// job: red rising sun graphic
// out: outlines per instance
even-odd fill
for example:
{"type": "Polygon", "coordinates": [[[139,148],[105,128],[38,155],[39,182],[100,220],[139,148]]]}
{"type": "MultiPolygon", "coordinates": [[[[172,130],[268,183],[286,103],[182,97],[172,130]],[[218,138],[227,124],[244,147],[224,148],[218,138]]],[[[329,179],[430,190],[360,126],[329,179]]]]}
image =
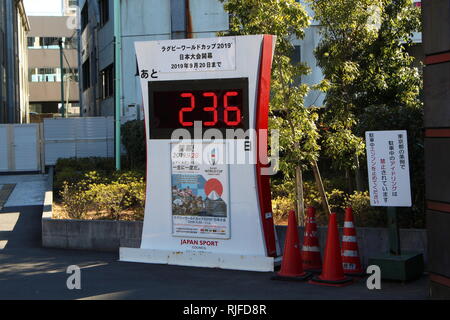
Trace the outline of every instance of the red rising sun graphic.
{"type": "Polygon", "coordinates": [[[205,185],[204,189],[207,196],[210,197],[210,195],[214,192],[220,197],[222,196],[223,192],[223,186],[221,182],[217,179],[214,178],[209,180],[205,183],[205,185]]]}

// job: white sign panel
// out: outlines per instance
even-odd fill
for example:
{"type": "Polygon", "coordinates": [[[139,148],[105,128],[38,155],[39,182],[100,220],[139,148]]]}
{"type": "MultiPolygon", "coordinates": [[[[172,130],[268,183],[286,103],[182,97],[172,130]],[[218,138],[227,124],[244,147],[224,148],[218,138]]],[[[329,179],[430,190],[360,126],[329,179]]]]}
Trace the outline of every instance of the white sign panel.
{"type": "Polygon", "coordinates": [[[411,207],[411,201],[410,181],[408,153],[407,133],[404,129],[396,131],[374,131],[366,132],[366,141],[367,159],[369,183],[371,206],[400,207],[411,207]]]}
{"type": "Polygon", "coordinates": [[[236,66],[236,44],[235,37],[226,37],[222,38],[187,39],[176,41],[158,41],[156,47],[157,53],[150,55],[155,58],[155,63],[159,68],[158,73],[164,73],[202,71],[228,71],[235,70],[236,66]]]}
{"type": "Polygon", "coordinates": [[[225,156],[225,143],[172,143],[171,157],[172,161],[172,232],[174,236],[226,239],[230,238],[229,196],[228,171],[228,165],[224,164],[225,156]]]}
{"type": "Polygon", "coordinates": [[[217,137],[227,130],[266,129],[268,101],[271,64],[276,38],[270,35],[250,35],[246,36],[135,42],[143,99],[147,138],[147,182],[145,215],[140,248],[120,248],[120,261],[126,261],[258,271],[273,271],[277,249],[269,199],[263,197],[270,188],[254,161],[224,161],[237,158],[257,159],[258,151],[266,149],[257,138],[257,134],[250,134],[248,139],[217,137]],[[199,130],[195,126],[195,121],[203,124],[199,130]],[[179,139],[178,132],[184,138],[179,139]]]}

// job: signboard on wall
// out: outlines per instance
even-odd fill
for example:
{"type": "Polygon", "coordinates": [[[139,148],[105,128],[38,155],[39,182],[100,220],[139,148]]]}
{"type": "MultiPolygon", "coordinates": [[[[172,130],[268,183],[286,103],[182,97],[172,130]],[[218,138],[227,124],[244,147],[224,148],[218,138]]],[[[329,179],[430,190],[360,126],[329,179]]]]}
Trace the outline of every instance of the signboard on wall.
{"type": "Polygon", "coordinates": [[[409,165],[408,154],[407,131],[403,130],[395,131],[370,131],[366,132],[366,143],[369,189],[371,206],[400,207],[411,207],[411,199],[409,165]]]}
{"type": "Polygon", "coordinates": [[[172,231],[174,236],[222,239],[228,239],[230,235],[229,199],[228,166],[224,161],[225,143],[184,143],[172,143],[172,231]]]}

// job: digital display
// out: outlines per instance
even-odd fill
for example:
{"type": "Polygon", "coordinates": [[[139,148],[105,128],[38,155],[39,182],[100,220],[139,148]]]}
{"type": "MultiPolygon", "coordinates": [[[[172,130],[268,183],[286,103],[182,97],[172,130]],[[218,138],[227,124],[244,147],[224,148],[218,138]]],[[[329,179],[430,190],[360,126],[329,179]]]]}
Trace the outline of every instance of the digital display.
{"type": "Polygon", "coordinates": [[[193,133],[194,123],[200,121],[204,131],[210,128],[219,129],[225,135],[227,129],[241,129],[245,131],[249,129],[248,90],[248,78],[235,78],[229,79],[186,80],[170,81],[159,81],[149,82],[149,103],[150,139],[170,139],[173,131],[180,128],[185,129],[193,133]]]}

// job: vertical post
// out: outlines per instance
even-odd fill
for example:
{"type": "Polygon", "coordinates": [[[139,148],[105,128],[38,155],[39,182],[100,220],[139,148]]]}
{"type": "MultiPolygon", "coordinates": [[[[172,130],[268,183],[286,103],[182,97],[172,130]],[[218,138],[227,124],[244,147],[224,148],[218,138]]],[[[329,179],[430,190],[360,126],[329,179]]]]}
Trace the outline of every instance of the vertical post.
{"type": "Polygon", "coordinates": [[[316,183],[317,188],[322,199],[322,204],[324,209],[326,213],[330,215],[331,213],[325,190],[323,184],[318,166],[316,161],[312,161],[311,164],[313,171],[316,183]]]}
{"type": "Polygon", "coordinates": [[[388,221],[389,242],[390,250],[390,254],[393,255],[401,255],[400,240],[399,233],[399,229],[397,219],[397,214],[396,207],[388,207],[387,209],[388,221]]]}
{"type": "Polygon", "coordinates": [[[296,168],[296,185],[297,205],[297,219],[298,225],[303,226],[304,224],[304,196],[303,183],[302,170],[299,164],[296,168]]]}
{"type": "Polygon", "coordinates": [[[115,63],[114,67],[115,73],[115,136],[115,155],[116,169],[118,172],[121,168],[121,68],[121,54],[122,50],[121,27],[121,15],[120,0],[114,0],[114,31],[115,53],[115,63]]]}
{"type": "Polygon", "coordinates": [[[65,112],[64,91],[64,71],[63,52],[63,45],[62,40],[63,39],[59,40],[60,54],[60,60],[61,78],[61,115],[64,119],[65,116],[65,112]]]}

